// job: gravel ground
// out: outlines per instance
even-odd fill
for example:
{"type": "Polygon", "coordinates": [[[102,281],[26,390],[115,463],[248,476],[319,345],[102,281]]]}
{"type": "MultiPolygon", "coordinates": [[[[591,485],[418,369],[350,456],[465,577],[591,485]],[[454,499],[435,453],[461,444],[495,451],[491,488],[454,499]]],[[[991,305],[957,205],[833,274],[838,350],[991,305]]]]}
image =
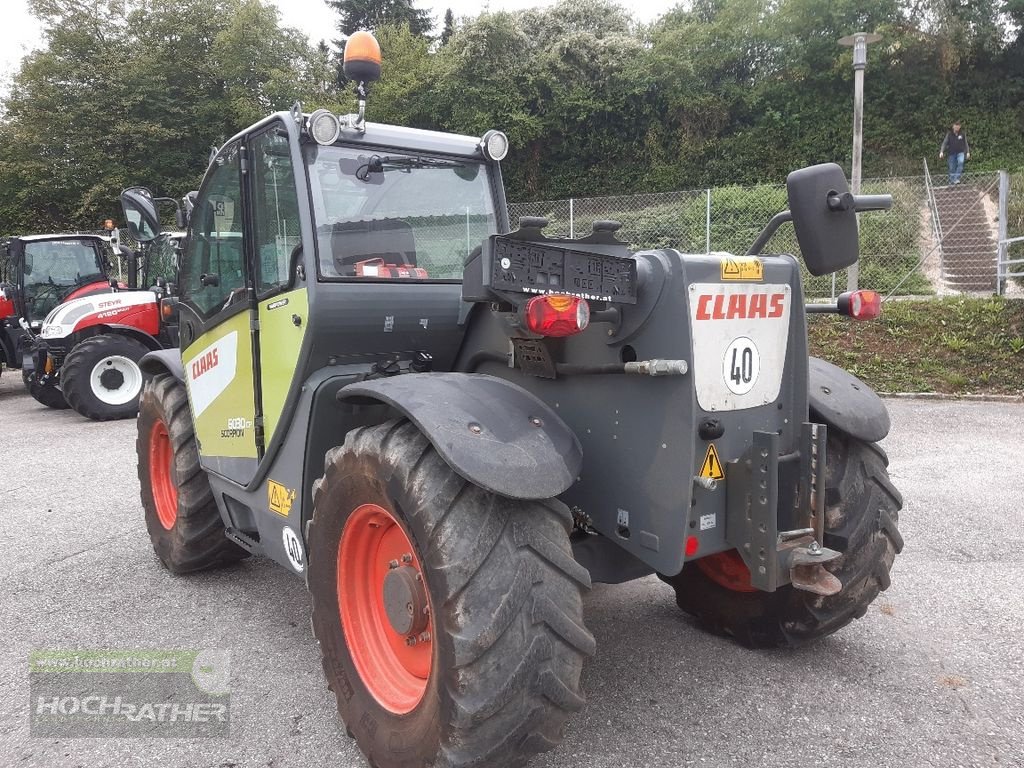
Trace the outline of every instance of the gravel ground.
{"type": "MultiPolygon", "coordinates": [[[[894,568],[892,586],[860,621],[822,642],[797,651],[750,652],[699,631],[676,609],[670,590],[654,578],[619,586],[597,586],[587,598],[587,621],[598,642],[598,655],[583,673],[588,707],[569,723],[565,743],[530,766],[774,766],[824,764],[847,766],[1024,766],[1024,472],[1024,404],[893,400],[893,434],[886,442],[894,480],[907,499],[900,523],[907,545],[894,568]]],[[[268,562],[252,561],[226,571],[175,579],[161,568],[148,543],[137,494],[133,422],[91,423],[68,411],[46,411],[23,392],[17,373],[0,377],[0,420],[5,432],[0,490],[0,543],[4,572],[0,593],[0,766],[302,766],[363,767],[365,763],[337,719],[308,626],[309,600],[301,580],[268,562]],[[231,651],[232,736],[212,739],[46,739],[29,737],[27,656],[39,648],[216,648],[231,651]]]]}

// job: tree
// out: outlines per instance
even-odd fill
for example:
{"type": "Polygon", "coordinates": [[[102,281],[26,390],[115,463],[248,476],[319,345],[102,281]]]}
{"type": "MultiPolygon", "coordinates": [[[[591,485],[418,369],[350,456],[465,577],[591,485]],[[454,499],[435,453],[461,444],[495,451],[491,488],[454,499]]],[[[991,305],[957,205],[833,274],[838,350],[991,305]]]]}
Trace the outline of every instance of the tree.
{"type": "Polygon", "coordinates": [[[149,186],[159,195],[177,197],[196,187],[205,169],[209,150],[268,112],[288,109],[296,99],[324,99],[325,62],[300,33],[279,27],[276,8],[259,0],[34,0],[32,7],[43,23],[46,46],[25,59],[3,106],[6,113],[0,138],[0,232],[97,227],[105,217],[118,218],[120,189],[137,183],[149,186]]]}
{"type": "Polygon", "coordinates": [[[412,0],[327,0],[327,5],[335,10],[339,15],[338,28],[342,35],[346,37],[358,30],[365,29],[373,31],[384,25],[408,26],[413,35],[427,37],[433,27],[433,19],[427,11],[413,7],[412,0]]]}
{"type": "Polygon", "coordinates": [[[444,14],[443,29],[440,38],[441,45],[444,45],[448,43],[455,31],[455,25],[454,14],[451,8],[448,8],[444,14]]]}

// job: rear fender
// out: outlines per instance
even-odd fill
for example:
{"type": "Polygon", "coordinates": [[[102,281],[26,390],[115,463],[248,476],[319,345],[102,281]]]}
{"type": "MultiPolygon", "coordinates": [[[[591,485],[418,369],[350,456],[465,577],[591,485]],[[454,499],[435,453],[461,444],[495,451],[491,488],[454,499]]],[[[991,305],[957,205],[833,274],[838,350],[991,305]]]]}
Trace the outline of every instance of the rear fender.
{"type": "Polygon", "coordinates": [[[878,442],[888,434],[890,427],[890,418],[884,402],[868,385],[847,371],[823,360],[811,357],[809,361],[809,408],[812,419],[838,429],[857,439],[869,442],[878,442]]]}
{"type": "Polygon", "coordinates": [[[519,499],[543,499],[559,496],[576,481],[582,464],[581,443],[559,416],[537,397],[511,382],[488,375],[457,373],[423,373],[401,375],[347,385],[338,392],[338,400],[355,405],[383,403],[398,411],[415,424],[454,471],[470,482],[502,496],[519,499]]]}
{"type": "Polygon", "coordinates": [[[144,374],[151,376],[165,373],[169,373],[180,383],[185,384],[184,368],[181,358],[180,350],[176,348],[170,349],[160,349],[147,353],[140,361],[139,365],[144,374]]]}

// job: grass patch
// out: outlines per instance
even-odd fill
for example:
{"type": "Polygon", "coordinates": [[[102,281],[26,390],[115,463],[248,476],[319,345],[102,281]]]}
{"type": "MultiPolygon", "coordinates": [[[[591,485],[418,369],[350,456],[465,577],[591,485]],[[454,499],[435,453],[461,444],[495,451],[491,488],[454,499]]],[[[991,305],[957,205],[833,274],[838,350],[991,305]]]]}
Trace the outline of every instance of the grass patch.
{"type": "Polygon", "coordinates": [[[833,315],[815,314],[808,317],[810,353],[849,370],[880,392],[916,391],[955,394],[979,393],[994,394],[1024,394],[1024,300],[994,299],[947,298],[923,301],[891,301],[884,304],[881,319],[860,323],[833,315]]]}

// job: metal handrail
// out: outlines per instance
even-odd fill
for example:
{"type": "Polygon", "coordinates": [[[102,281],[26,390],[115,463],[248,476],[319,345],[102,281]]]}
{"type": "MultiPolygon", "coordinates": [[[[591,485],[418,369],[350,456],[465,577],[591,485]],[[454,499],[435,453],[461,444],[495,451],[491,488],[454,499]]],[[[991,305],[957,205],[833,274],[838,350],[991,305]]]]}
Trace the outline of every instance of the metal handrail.
{"type": "Polygon", "coordinates": [[[941,243],[943,234],[941,227],[941,222],[938,215],[937,201],[934,194],[934,188],[932,183],[927,159],[923,158],[924,173],[925,179],[926,191],[929,207],[932,213],[933,229],[937,242],[941,243]]]}
{"type": "Polygon", "coordinates": [[[926,191],[929,209],[931,215],[933,234],[938,252],[939,260],[939,273],[943,281],[945,281],[945,272],[943,248],[942,249],[943,234],[938,210],[937,201],[935,196],[928,165],[927,158],[922,158],[923,162],[926,191]]]}

